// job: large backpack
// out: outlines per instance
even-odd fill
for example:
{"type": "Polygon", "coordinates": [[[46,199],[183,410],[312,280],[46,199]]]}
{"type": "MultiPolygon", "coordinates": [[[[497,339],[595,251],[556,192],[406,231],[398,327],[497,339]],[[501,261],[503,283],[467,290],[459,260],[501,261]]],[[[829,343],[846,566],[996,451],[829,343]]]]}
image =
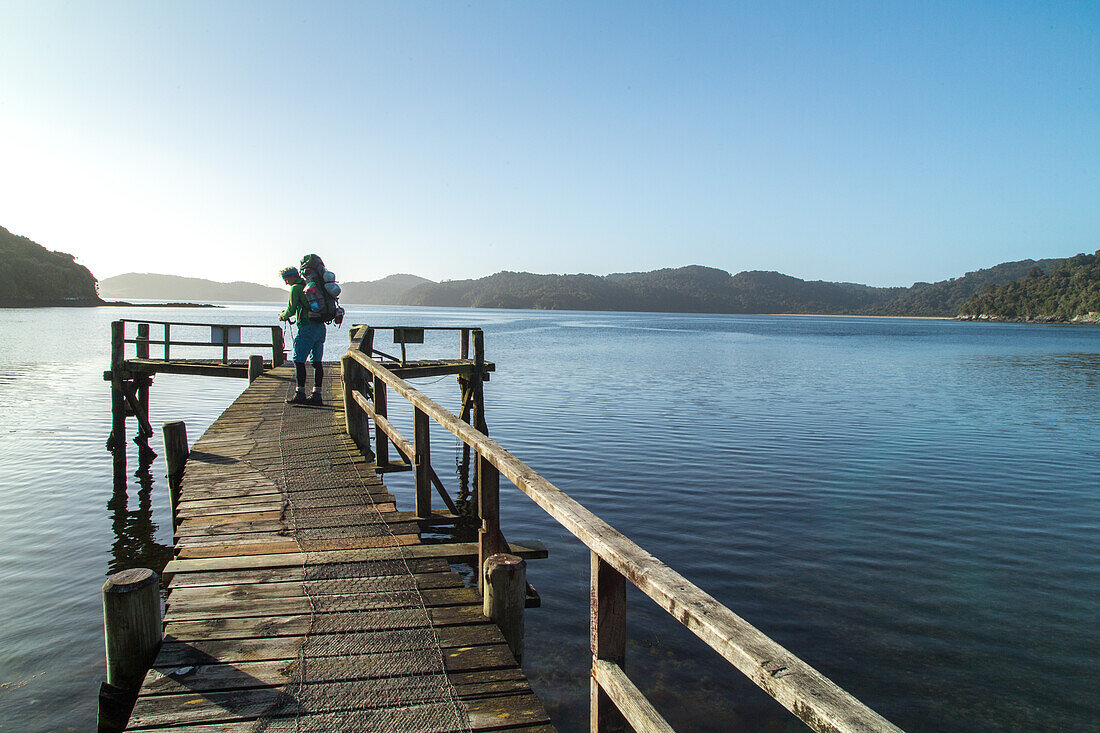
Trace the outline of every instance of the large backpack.
{"type": "Polygon", "coordinates": [[[315,254],[307,254],[301,260],[299,271],[306,284],[303,293],[308,309],[308,317],[312,322],[326,323],[335,322],[338,326],[342,321],[345,310],[338,305],[338,298],[341,291],[334,274],[326,269],[321,258],[315,254]]]}

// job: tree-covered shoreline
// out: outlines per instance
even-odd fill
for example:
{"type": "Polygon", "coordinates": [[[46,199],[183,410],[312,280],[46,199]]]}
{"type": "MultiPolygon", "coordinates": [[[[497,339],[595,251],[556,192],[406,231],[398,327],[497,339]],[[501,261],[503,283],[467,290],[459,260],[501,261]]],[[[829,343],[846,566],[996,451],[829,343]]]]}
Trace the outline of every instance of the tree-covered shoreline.
{"type": "Polygon", "coordinates": [[[76,263],[73,254],[49,250],[26,237],[16,235],[0,226],[0,260],[5,264],[0,270],[0,307],[92,306],[105,304],[97,293],[97,280],[87,268],[76,263]]]}
{"type": "MultiPolygon", "coordinates": [[[[909,287],[878,287],[846,282],[807,281],[777,272],[749,271],[733,274],[721,269],[696,265],[643,272],[626,272],[600,276],[588,274],[540,274],[504,271],[477,279],[435,282],[411,275],[393,275],[377,281],[345,283],[344,303],[478,308],[751,314],[784,314],[956,318],[964,320],[1072,323],[1100,323],[1100,252],[1066,259],[1025,260],[1004,263],[934,283],[918,282],[909,287]]],[[[0,271],[0,307],[106,306],[99,296],[96,277],[67,253],[51,251],[0,226],[0,255],[5,265],[0,271]]],[[[282,299],[282,290],[244,282],[219,283],[198,278],[130,273],[107,279],[120,296],[196,301],[282,299]]]]}
{"type": "Polygon", "coordinates": [[[1082,253],[1062,261],[1047,273],[1035,267],[1024,277],[996,287],[991,284],[969,299],[961,308],[958,317],[965,320],[990,320],[1024,322],[1065,323],[1100,323],[1100,250],[1091,255],[1082,253]]]}

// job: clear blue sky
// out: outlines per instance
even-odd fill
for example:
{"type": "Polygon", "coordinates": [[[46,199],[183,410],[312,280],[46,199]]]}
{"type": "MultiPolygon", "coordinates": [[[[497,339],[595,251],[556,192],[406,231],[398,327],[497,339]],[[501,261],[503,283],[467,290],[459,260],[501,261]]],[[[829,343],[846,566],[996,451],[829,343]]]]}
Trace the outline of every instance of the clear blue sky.
{"type": "Polygon", "coordinates": [[[895,285],[949,277],[1007,260],[1069,255],[1100,248],[1100,2],[1019,2],[501,3],[49,2],[0,1],[0,225],[76,256],[102,278],[132,270],[278,283],[276,271],[306,251],[318,251],[344,281],[410,271],[433,279],[475,277],[501,270],[608,273],[701,263],[733,271],[764,268],[807,278],[895,285]]]}

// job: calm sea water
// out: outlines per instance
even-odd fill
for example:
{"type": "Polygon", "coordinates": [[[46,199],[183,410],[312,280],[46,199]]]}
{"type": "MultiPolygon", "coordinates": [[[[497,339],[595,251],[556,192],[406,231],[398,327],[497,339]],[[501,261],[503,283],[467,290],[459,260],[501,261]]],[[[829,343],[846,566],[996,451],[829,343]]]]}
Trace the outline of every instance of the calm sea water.
{"type": "MultiPolygon", "coordinates": [[[[352,308],[353,323],[482,325],[497,370],[486,390],[492,435],[570,494],[892,721],[911,731],[1097,730],[1100,711],[1100,329],[874,319],[367,308],[352,308]]],[[[100,587],[106,574],[130,566],[160,567],[171,556],[163,459],[116,488],[104,442],[109,431],[108,323],[117,317],[273,324],[278,305],[236,305],[216,311],[133,308],[6,310],[0,325],[0,609],[0,728],[15,731],[89,730],[94,724],[98,683],[104,676],[100,587]]],[[[529,578],[542,594],[543,607],[529,612],[526,671],[561,731],[587,729],[587,551],[521,493],[502,486],[502,525],[508,537],[544,539],[552,557],[530,563],[529,578]]],[[[641,594],[628,595],[628,670],[658,708],[682,731],[801,730],[799,724],[641,594]]],[[[243,380],[161,375],[152,388],[152,423],[184,419],[193,441],[243,389],[243,380]]],[[[424,381],[423,389],[455,409],[458,388],[452,378],[424,381]]],[[[456,442],[439,432],[432,453],[446,482],[456,442]]],[[[430,341],[416,354],[453,354],[457,344],[430,341]]],[[[408,506],[408,476],[386,477],[408,506]]],[[[329,332],[330,356],[346,345],[347,331],[329,332]]],[[[137,469],[136,447],[131,443],[130,474],[137,469]]]]}

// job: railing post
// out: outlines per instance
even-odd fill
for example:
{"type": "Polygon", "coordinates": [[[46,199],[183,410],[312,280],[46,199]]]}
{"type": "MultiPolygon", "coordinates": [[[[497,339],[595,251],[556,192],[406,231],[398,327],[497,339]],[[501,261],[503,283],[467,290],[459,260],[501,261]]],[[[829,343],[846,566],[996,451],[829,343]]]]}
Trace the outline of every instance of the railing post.
{"type": "Polygon", "coordinates": [[[474,370],[470,378],[470,383],[473,394],[472,409],[472,425],[478,430],[487,435],[488,431],[485,415],[483,384],[484,370],[484,332],[480,329],[473,329],[472,334],[474,353],[474,370]]]}
{"type": "Polygon", "coordinates": [[[164,331],[164,360],[167,361],[170,359],[170,324],[166,323],[163,325],[164,331]]]}
{"type": "MultiPolygon", "coordinates": [[[[379,377],[374,375],[373,380],[374,404],[376,415],[384,418],[388,417],[386,383],[379,377]]],[[[375,447],[376,465],[385,466],[389,464],[389,440],[384,431],[380,429],[376,422],[375,427],[375,447]]]]}
{"type": "Polygon", "coordinates": [[[357,433],[357,422],[353,418],[353,410],[360,409],[352,395],[354,388],[352,370],[357,363],[349,356],[345,355],[341,359],[341,368],[343,392],[343,403],[345,415],[345,431],[358,446],[361,442],[360,437],[357,433]]]}
{"type": "Polygon", "coordinates": [[[431,516],[431,462],[429,420],[427,414],[418,408],[414,408],[414,448],[415,494],[415,510],[418,518],[425,519],[431,516]]]}
{"type": "Polygon", "coordinates": [[[150,327],[148,323],[138,323],[137,330],[136,357],[140,359],[148,359],[150,354],[149,343],[150,331],[150,327]]]}
{"type": "Polygon", "coordinates": [[[460,331],[460,359],[469,359],[470,335],[470,329],[466,328],[462,328],[460,331]]]}
{"type": "MultiPolygon", "coordinates": [[[[594,662],[598,660],[605,660],[623,667],[625,662],[625,595],[626,587],[625,578],[593,551],[591,555],[590,626],[590,644],[594,662]]],[[[590,732],[595,733],[617,733],[628,729],[625,720],[615,704],[596,681],[594,670],[590,682],[590,732]]]]}
{"type": "Polygon", "coordinates": [[[248,365],[248,380],[250,384],[263,374],[264,367],[264,360],[262,355],[250,355],[248,365]]]}
{"type": "MultiPolygon", "coordinates": [[[[135,381],[137,386],[136,395],[140,411],[148,421],[149,411],[149,388],[151,381],[150,375],[142,374],[137,377],[135,381]]],[[[138,323],[135,350],[136,357],[140,359],[148,359],[150,354],[149,338],[150,334],[150,325],[146,323],[138,323]]],[[[141,419],[139,416],[139,424],[141,419]]]]}
{"type": "Polygon", "coordinates": [[[368,326],[364,335],[360,343],[360,350],[369,357],[373,358],[373,345],[375,334],[375,329],[368,326]]]}
{"type": "Polygon", "coordinates": [[[284,362],[284,344],[282,328],[278,326],[271,327],[272,335],[272,360],[273,368],[281,366],[284,362]]]}
{"type": "Polygon", "coordinates": [[[486,562],[490,556],[510,550],[503,541],[499,525],[499,470],[489,460],[479,454],[478,459],[477,491],[478,499],[478,513],[481,520],[481,528],[479,532],[478,563],[478,588],[483,591],[486,562]]]}
{"type": "Polygon", "coordinates": [[[227,326],[222,327],[222,334],[223,338],[222,345],[223,354],[222,358],[222,362],[226,364],[228,363],[229,347],[229,327],[227,326]]]}

